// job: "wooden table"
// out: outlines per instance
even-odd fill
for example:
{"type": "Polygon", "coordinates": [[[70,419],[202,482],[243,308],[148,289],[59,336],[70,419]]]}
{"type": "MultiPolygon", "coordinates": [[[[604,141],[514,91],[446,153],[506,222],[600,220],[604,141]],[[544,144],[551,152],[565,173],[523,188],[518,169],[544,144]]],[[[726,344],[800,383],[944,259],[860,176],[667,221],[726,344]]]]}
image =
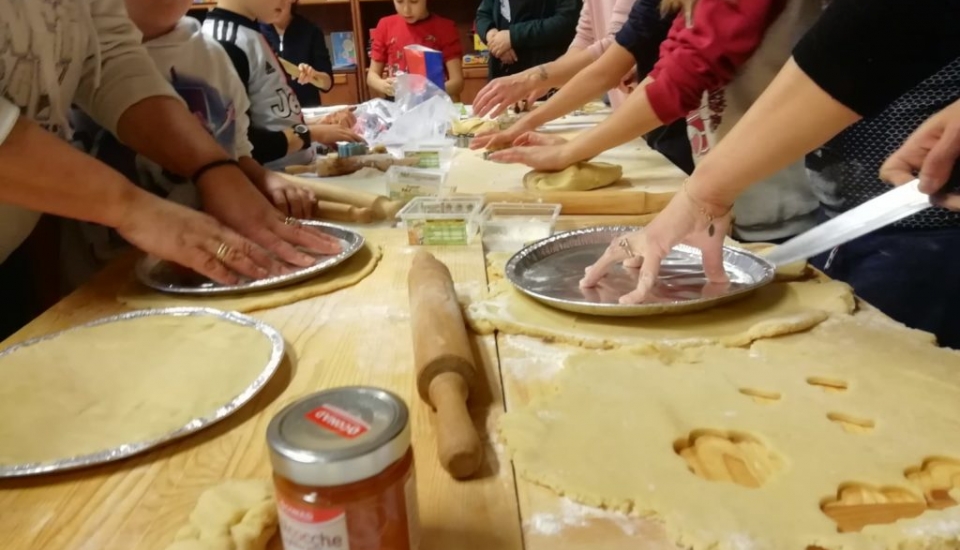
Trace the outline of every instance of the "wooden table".
{"type": "MultiPolygon", "coordinates": [[[[0,548],[15,550],[163,550],[186,520],[200,492],[226,478],[268,478],[270,470],[264,431],[277,410],[303,395],[329,387],[358,384],[379,386],[396,392],[410,405],[424,550],[493,550],[577,548],[667,548],[654,524],[575,507],[547,491],[516,478],[503,448],[496,443],[495,426],[506,406],[519,406],[530,396],[528,380],[516,373],[525,348],[516,349],[517,339],[473,336],[476,354],[485,375],[480,394],[472,396],[472,416],[489,444],[484,465],[477,479],[457,483],[438,466],[432,410],[416,396],[405,276],[417,247],[408,246],[402,229],[366,228],[363,233],[386,246],[384,258],[373,274],[352,288],[253,315],[281,330],[288,344],[288,355],[275,377],[253,401],[223,422],[172,444],[120,462],[69,473],[0,481],[0,548]],[[511,369],[501,372],[501,361],[511,369]]],[[[114,298],[114,291],[128,274],[108,268],[95,280],[56,305],[3,344],[0,348],[125,310],[114,298]]],[[[608,160],[624,163],[628,190],[675,191],[683,175],[664,158],[635,141],[608,154],[608,160]]],[[[515,187],[526,168],[485,163],[478,152],[459,150],[450,177],[460,192],[506,191],[515,187]]],[[[473,294],[486,292],[486,268],[480,244],[463,247],[441,247],[429,249],[450,268],[460,293],[473,294]]],[[[644,219],[636,216],[596,217],[561,217],[557,230],[607,223],[642,223],[644,219]]],[[[375,192],[382,183],[363,181],[362,187],[375,192]]],[[[278,536],[272,547],[279,550],[278,536]]]]}

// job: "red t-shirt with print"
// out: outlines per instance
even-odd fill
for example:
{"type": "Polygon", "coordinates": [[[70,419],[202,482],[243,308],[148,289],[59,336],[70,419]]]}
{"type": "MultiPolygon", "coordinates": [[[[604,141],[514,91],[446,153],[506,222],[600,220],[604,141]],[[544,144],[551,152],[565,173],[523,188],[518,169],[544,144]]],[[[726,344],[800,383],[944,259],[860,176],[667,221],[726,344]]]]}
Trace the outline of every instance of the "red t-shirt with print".
{"type": "Polygon", "coordinates": [[[398,71],[409,72],[403,53],[405,47],[411,45],[420,45],[440,51],[445,62],[462,57],[463,50],[456,26],[452,20],[431,14],[427,18],[412,24],[407,23],[400,15],[393,15],[382,18],[372,33],[373,43],[371,53],[371,61],[383,63],[385,76],[392,76],[398,71]]]}

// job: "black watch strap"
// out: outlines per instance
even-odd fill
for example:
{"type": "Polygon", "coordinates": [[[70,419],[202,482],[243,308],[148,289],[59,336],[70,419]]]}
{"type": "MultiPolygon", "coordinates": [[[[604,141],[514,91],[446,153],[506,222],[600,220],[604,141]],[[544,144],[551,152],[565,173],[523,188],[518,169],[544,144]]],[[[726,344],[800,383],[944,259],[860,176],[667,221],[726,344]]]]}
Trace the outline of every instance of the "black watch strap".
{"type": "Polygon", "coordinates": [[[300,138],[303,143],[301,150],[305,150],[309,148],[312,144],[312,140],[309,129],[306,125],[302,124],[298,124],[293,127],[294,133],[300,138]]]}

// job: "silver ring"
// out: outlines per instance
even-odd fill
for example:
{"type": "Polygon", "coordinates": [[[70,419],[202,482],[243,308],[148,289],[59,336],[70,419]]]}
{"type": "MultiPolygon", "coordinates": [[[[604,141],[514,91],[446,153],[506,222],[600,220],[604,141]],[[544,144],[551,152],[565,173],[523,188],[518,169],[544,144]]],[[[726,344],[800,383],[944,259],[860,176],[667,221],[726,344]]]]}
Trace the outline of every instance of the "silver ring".
{"type": "Polygon", "coordinates": [[[284,219],[284,224],[290,226],[299,226],[299,221],[296,217],[289,216],[284,219]]]}
{"type": "Polygon", "coordinates": [[[221,242],[217,250],[216,254],[216,258],[220,263],[224,262],[227,256],[230,252],[230,246],[225,243],[226,242],[221,242]]]}
{"type": "Polygon", "coordinates": [[[621,237],[618,242],[618,246],[627,254],[628,258],[633,258],[636,256],[631,246],[627,237],[621,237]]]}

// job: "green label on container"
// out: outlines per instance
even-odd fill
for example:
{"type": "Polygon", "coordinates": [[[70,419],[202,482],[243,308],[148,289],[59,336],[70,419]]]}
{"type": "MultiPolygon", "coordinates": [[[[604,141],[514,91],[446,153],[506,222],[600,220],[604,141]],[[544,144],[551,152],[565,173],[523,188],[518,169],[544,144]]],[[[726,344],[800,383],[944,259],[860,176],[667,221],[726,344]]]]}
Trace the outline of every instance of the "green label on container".
{"type": "Polygon", "coordinates": [[[464,245],[468,244],[467,233],[467,225],[465,220],[428,220],[419,228],[421,233],[420,238],[422,244],[427,245],[464,245]]]}
{"type": "Polygon", "coordinates": [[[422,168],[440,168],[440,155],[439,151],[405,151],[405,158],[418,158],[418,163],[415,167],[422,168]]]}

